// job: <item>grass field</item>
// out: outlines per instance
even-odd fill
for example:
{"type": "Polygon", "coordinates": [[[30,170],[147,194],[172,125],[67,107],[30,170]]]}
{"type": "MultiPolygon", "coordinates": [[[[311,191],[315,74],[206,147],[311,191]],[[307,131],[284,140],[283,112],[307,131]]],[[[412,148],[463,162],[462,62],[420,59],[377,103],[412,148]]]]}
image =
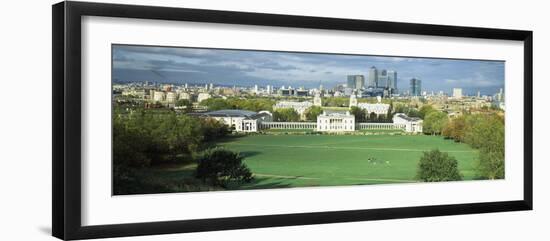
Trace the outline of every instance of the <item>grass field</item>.
{"type": "Polygon", "coordinates": [[[247,189],[293,187],[346,185],[414,182],[418,160],[420,159],[422,152],[436,148],[453,156],[458,160],[460,170],[466,180],[475,179],[474,162],[478,155],[477,151],[464,144],[458,143],[435,136],[411,135],[398,136],[388,135],[354,136],[320,135],[252,135],[227,140],[219,144],[229,149],[240,152],[245,158],[245,162],[255,175],[255,181],[249,184],[232,186],[233,189],[247,189]]]}

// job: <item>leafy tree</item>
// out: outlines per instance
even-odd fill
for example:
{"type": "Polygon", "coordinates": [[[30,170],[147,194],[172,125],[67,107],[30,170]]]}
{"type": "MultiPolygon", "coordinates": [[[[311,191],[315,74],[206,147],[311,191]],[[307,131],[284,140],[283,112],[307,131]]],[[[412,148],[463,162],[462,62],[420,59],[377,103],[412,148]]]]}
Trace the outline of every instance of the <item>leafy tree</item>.
{"type": "Polygon", "coordinates": [[[228,126],[223,123],[212,118],[205,118],[201,123],[201,130],[203,134],[205,143],[206,142],[213,141],[217,139],[221,138],[231,133],[229,126],[228,126]]]}
{"type": "Polygon", "coordinates": [[[386,122],[392,122],[393,112],[393,101],[390,101],[388,110],[386,116],[386,122]]]}
{"type": "Polygon", "coordinates": [[[283,122],[291,122],[298,121],[300,118],[299,114],[293,109],[291,108],[280,108],[282,109],[278,109],[273,112],[273,117],[274,121],[283,122]]]}
{"type": "Polygon", "coordinates": [[[204,100],[199,103],[203,106],[205,106],[210,110],[212,111],[226,109],[235,109],[235,106],[234,106],[226,100],[219,98],[211,98],[209,99],[204,100]]]}
{"type": "Polygon", "coordinates": [[[416,178],[421,181],[428,182],[451,181],[462,180],[462,176],[458,169],[458,164],[457,160],[453,157],[448,155],[448,153],[440,152],[438,149],[430,151],[424,152],[418,164],[417,174],[416,178]]]}
{"type": "Polygon", "coordinates": [[[504,135],[505,131],[504,118],[496,114],[489,114],[485,115],[476,115],[467,122],[471,123],[476,122],[466,129],[465,138],[465,142],[480,150],[478,169],[480,176],[491,179],[500,179],[504,178],[504,162],[505,152],[504,145],[505,137],[504,135]]]}
{"type": "Polygon", "coordinates": [[[323,106],[334,107],[344,107],[349,105],[349,98],[345,97],[324,97],[322,101],[323,105],[323,106]]]}
{"type": "Polygon", "coordinates": [[[241,109],[253,111],[258,112],[263,110],[272,111],[272,107],[275,103],[275,101],[267,98],[230,98],[226,100],[228,101],[227,102],[236,109],[241,109]]]}
{"type": "Polygon", "coordinates": [[[366,122],[366,115],[367,115],[365,110],[361,108],[354,106],[353,105],[350,109],[350,114],[354,115],[355,117],[355,122],[358,123],[366,122]]]}
{"type": "Polygon", "coordinates": [[[252,174],[248,167],[242,162],[243,157],[238,154],[231,151],[220,148],[214,148],[206,151],[200,159],[198,159],[198,165],[196,171],[196,177],[217,186],[226,187],[228,183],[234,181],[237,182],[249,182],[253,180],[252,174]]]}
{"type": "Polygon", "coordinates": [[[371,112],[369,115],[369,118],[368,118],[370,122],[376,122],[377,120],[377,116],[375,112],[371,112]]]}
{"type": "Polygon", "coordinates": [[[448,119],[447,114],[439,111],[433,111],[428,113],[423,122],[423,129],[424,133],[433,135],[441,133],[443,129],[446,125],[448,121],[448,119]]]}
{"type": "Polygon", "coordinates": [[[478,169],[480,176],[490,179],[503,179],[505,174],[504,157],[504,145],[498,146],[481,148],[479,156],[479,162],[478,169]]]}
{"type": "Polygon", "coordinates": [[[419,112],[419,116],[417,116],[423,119],[431,112],[435,111],[435,109],[430,105],[424,105],[420,108],[419,112]]]}
{"type": "Polygon", "coordinates": [[[419,111],[417,109],[413,108],[409,108],[408,107],[407,112],[404,112],[408,115],[406,116],[413,117],[421,117],[421,115],[419,111]]]}
{"type": "Polygon", "coordinates": [[[444,137],[455,140],[457,142],[464,142],[465,133],[466,127],[466,116],[462,115],[462,116],[457,117],[448,121],[446,126],[442,129],[442,133],[441,133],[444,137]]]}
{"type": "Polygon", "coordinates": [[[312,106],[308,108],[305,113],[306,119],[310,121],[316,121],[318,116],[323,112],[322,108],[318,106],[312,106]]]}
{"type": "Polygon", "coordinates": [[[466,114],[455,118],[449,121],[442,131],[443,136],[453,139],[458,142],[468,143],[471,147],[479,150],[479,155],[477,168],[478,176],[489,179],[499,179],[504,178],[504,157],[505,153],[504,146],[504,118],[497,113],[491,112],[477,114],[466,114]]]}

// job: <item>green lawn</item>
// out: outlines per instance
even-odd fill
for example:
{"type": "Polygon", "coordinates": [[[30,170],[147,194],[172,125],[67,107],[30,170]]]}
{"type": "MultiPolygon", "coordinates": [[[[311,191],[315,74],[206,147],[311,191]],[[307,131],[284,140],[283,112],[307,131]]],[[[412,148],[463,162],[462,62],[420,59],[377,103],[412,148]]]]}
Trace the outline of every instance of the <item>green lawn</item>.
{"type": "Polygon", "coordinates": [[[233,189],[248,189],[290,187],[319,186],[414,182],[417,164],[422,152],[436,148],[453,156],[458,160],[460,170],[466,180],[475,179],[474,161],[477,157],[477,151],[464,144],[454,142],[437,136],[409,135],[400,136],[386,135],[353,136],[321,135],[252,135],[227,140],[219,144],[245,155],[245,162],[255,175],[255,181],[250,184],[232,186],[233,189]]]}

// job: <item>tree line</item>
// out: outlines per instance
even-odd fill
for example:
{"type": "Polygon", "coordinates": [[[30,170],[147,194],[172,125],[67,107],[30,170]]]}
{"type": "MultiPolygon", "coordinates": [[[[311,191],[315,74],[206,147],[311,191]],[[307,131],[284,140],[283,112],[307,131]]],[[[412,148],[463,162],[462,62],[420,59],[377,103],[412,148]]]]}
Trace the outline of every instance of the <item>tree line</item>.
{"type": "Polygon", "coordinates": [[[505,122],[504,117],[499,111],[491,110],[482,111],[474,114],[466,113],[454,118],[449,118],[446,113],[434,109],[430,106],[427,106],[420,110],[424,116],[423,129],[424,134],[433,135],[440,135],[448,139],[467,144],[473,148],[479,150],[479,155],[477,167],[478,173],[480,177],[488,179],[503,179],[505,174],[504,165],[504,159],[505,155],[504,142],[505,122]]]}
{"type": "MultiPolygon", "coordinates": [[[[251,177],[238,154],[215,147],[215,141],[232,133],[228,126],[216,120],[209,118],[199,118],[186,115],[179,115],[170,110],[160,111],[154,111],[141,109],[128,111],[116,109],[113,116],[113,184],[115,194],[124,194],[136,192],[136,186],[147,185],[135,175],[136,170],[168,164],[179,164],[197,162],[200,172],[195,173],[196,177],[212,185],[221,185],[228,180],[237,180],[250,181],[251,177]],[[235,158],[230,166],[221,166],[225,170],[221,173],[217,164],[220,155],[235,158]],[[223,176],[222,173],[233,173],[229,176],[223,176]],[[245,178],[239,179],[243,174],[245,178]]],[[[163,189],[162,185],[156,189],[163,189]]]]}
{"type": "Polygon", "coordinates": [[[240,109],[258,112],[264,110],[268,111],[272,111],[275,101],[267,98],[241,98],[233,97],[225,99],[221,98],[212,98],[201,101],[201,105],[205,106],[212,111],[226,109],[240,109]]]}

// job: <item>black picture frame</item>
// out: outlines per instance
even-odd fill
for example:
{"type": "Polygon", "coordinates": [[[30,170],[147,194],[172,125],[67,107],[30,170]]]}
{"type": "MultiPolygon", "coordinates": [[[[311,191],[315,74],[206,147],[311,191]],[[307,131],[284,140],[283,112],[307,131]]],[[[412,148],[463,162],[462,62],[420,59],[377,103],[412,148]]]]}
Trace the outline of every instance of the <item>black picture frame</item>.
{"type": "Polygon", "coordinates": [[[533,199],[532,184],[532,122],[533,31],[531,31],[435,25],[301,16],[208,10],[80,2],[61,2],[52,6],[53,25],[52,42],[53,115],[52,125],[53,159],[52,230],[53,236],[64,240],[176,233],[313,224],[406,218],[511,211],[532,210],[533,199]],[[470,203],[446,205],[358,210],[348,210],[325,212],[254,216],[189,220],[178,220],[158,222],[141,222],[136,219],[136,223],[92,226],[82,226],[81,221],[81,79],[81,20],[82,16],[98,16],[143,19],[149,19],[270,26],[336,30],[364,31],[369,32],[459,37],[522,41],[524,45],[524,189],[523,199],[498,202],[470,203]]]}

